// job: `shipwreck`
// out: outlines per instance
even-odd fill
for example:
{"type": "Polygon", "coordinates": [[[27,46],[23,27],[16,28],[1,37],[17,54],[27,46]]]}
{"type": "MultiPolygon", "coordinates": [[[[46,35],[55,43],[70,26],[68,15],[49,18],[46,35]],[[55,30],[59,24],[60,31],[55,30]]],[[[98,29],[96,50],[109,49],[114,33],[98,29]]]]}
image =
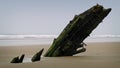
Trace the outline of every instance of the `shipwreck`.
{"type": "Polygon", "coordinates": [[[72,56],[79,53],[87,51],[86,50],[85,45],[87,45],[83,42],[92,32],[102,21],[109,13],[111,10],[111,8],[106,9],[102,6],[98,4],[96,5],[82,13],[78,15],[75,15],[75,16],[64,29],[58,37],[54,39],[54,40],[51,46],[45,54],[44,56],[47,57],[51,57],[66,56],[72,56]]]}

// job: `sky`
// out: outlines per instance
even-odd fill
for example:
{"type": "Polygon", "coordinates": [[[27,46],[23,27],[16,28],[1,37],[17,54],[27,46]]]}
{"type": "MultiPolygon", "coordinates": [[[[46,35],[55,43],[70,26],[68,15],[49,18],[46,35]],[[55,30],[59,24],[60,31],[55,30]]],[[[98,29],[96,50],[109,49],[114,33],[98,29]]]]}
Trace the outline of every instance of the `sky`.
{"type": "Polygon", "coordinates": [[[73,19],[74,15],[79,14],[90,8],[98,3],[98,4],[102,5],[106,8],[112,8],[112,10],[108,16],[103,20],[103,23],[102,23],[93,31],[91,35],[120,35],[120,16],[120,0],[0,0],[0,35],[11,35],[15,34],[20,35],[50,35],[57,35],[61,33],[61,32],[69,22],[69,21],[73,19]]]}

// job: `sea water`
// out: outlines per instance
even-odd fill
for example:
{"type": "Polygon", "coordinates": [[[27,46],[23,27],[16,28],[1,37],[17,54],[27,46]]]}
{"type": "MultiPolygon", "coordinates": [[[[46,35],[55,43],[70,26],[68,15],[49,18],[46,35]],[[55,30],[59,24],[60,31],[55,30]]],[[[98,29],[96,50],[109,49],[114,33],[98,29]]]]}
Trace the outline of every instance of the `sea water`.
{"type": "MultiPolygon", "coordinates": [[[[59,36],[57,35],[0,35],[0,46],[24,46],[35,45],[48,44],[52,44],[53,41],[55,37],[56,38],[59,36]]],[[[120,42],[120,35],[94,35],[92,36],[88,37],[84,40],[85,44],[87,42],[93,42],[91,43],[96,42],[120,42]]],[[[24,63],[29,62],[31,62],[31,58],[26,57],[23,61],[24,63]]],[[[0,62],[1,63],[6,63],[6,61],[4,62],[0,62]]]]}
{"type": "Polygon", "coordinates": [[[26,46],[30,45],[34,45],[47,44],[51,44],[54,38],[56,38],[56,35],[0,35],[0,46],[20,46],[25,45],[23,46],[27,45],[26,46]]]}
{"type": "MultiPolygon", "coordinates": [[[[47,44],[52,44],[52,43],[55,37],[56,39],[58,35],[0,35],[0,46],[18,46],[25,45],[23,46],[27,45],[26,46],[30,45],[34,45],[47,44]]],[[[92,36],[88,37],[83,41],[86,42],[120,42],[120,35],[94,35],[92,36]]]]}

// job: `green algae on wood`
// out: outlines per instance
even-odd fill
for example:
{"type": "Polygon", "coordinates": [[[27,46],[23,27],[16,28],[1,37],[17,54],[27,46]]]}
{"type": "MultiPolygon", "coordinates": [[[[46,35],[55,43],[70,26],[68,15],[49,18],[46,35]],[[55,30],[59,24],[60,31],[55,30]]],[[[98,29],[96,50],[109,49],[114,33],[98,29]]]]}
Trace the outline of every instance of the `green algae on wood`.
{"type": "Polygon", "coordinates": [[[90,34],[102,21],[109,13],[111,10],[111,8],[106,9],[102,6],[97,4],[98,5],[96,5],[84,12],[78,15],[75,15],[75,17],[70,22],[64,29],[60,35],[56,38],[54,40],[51,46],[45,54],[44,56],[46,57],[50,57],[65,56],[72,56],[79,53],[86,51],[85,46],[84,48],[85,43],[82,42],[90,35],[90,34]]]}

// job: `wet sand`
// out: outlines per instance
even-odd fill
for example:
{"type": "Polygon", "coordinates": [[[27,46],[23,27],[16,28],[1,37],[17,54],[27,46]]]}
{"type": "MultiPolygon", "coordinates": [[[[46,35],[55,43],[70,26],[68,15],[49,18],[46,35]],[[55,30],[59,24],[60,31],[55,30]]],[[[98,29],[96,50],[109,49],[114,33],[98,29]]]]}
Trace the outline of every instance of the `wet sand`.
{"type": "Polygon", "coordinates": [[[25,59],[29,58],[30,61],[30,59],[34,54],[40,50],[40,49],[45,48],[44,54],[46,52],[49,47],[49,44],[43,45],[38,45],[22,46],[0,46],[0,68],[120,68],[120,42],[106,42],[104,43],[86,43],[89,45],[85,48],[87,48],[87,51],[83,53],[78,54],[74,56],[62,57],[42,57],[41,61],[36,62],[32,63],[34,62],[27,62],[16,64],[11,64],[10,61],[11,61],[13,57],[18,56],[22,55],[20,54],[25,54],[25,59]]]}

